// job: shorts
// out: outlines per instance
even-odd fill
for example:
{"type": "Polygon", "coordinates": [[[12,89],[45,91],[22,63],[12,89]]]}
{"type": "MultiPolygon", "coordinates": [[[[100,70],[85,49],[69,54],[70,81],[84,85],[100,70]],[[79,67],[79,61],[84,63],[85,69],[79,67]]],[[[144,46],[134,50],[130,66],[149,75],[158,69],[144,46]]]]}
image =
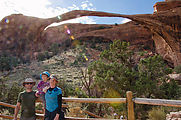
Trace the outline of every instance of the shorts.
{"type": "MultiPolygon", "coordinates": [[[[45,115],[44,120],[54,120],[55,117],[57,113],[57,108],[55,111],[51,112],[49,112],[46,108],[45,113],[45,115]]],[[[59,116],[59,120],[63,120],[64,118],[64,113],[62,111],[61,114],[59,116]]]]}

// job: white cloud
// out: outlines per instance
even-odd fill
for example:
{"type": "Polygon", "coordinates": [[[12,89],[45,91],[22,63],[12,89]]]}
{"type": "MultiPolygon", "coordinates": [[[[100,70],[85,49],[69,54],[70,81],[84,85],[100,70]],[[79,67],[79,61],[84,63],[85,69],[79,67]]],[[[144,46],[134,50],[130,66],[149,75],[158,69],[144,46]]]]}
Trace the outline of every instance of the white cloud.
{"type": "MultiPolygon", "coordinates": [[[[39,1],[35,0],[1,0],[0,7],[0,11],[2,14],[3,12],[5,16],[11,14],[17,13],[21,13],[25,15],[33,16],[38,17],[45,17],[45,13],[48,12],[48,9],[45,7],[51,4],[48,0],[37,0],[39,1]]],[[[1,15],[0,18],[5,17],[1,15]]]]}
{"type": "MultiPolygon", "coordinates": [[[[93,4],[88,1],[86,1],[82,2],[80,6],[78,6],[74,4],[71,6],[65,8],[61,7],[51,7],[52,3],[51,4],[51,0],[0,0],[0,20],[6,16],[12,14],[22,13],[23,14],[29,16],[33,16],[41,18],[47,18],[54,17],[56,16],[72,10],[81,10],[79,9],[88,10],[95,10],[95,8],[93,8],[93,4]]],[[[84,18],[73,19],[75,20],[65,21],[68,22],[73,22],[77,23],[82,22],[80,23],[94,24],[95,22],[94,20],[88,17],[82,17],[84,18]]],[[[66,3],[66,0],[65,1],[66,3]]]]}
{"type": "Polygon", "coordinates": [[[85,1],[83,1],[81,5],[82,9],[91,10],[95,10],[97,9],[93,8],[93,4],[91,3],[87,0],[85,1]]]}
{"type": "Polygon", "coordinates": [[[80,6],[84,9],[85,9],[89,6],[85,3],[80,6]]]}
{"type": "Polygon", "coordinates": [[[79,10],[80,8],[74,4],[73,5],[68,7],[69,10],[79,10]]]}
{"type": "Polygon", "coordinates": [[[93,4],[91,3],[89,3],[89,6],[93,7],[93,4]]]}

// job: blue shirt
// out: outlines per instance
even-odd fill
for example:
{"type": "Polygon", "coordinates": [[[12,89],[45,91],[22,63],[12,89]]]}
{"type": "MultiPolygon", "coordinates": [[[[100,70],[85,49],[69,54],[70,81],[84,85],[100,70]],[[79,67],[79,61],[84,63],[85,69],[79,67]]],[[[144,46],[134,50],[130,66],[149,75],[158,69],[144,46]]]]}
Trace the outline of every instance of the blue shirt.
{"type": "Polygon", "coordinates": [[[58,101],[59,103],[58,99],[58,95],[62,94],[62,92],[60,88],[59,87],[55,87],[52,91],[49,89],[47,91],[45,95],[46,107],[46,109],[50,112],[52,112],[58,108],[58,101]]]}

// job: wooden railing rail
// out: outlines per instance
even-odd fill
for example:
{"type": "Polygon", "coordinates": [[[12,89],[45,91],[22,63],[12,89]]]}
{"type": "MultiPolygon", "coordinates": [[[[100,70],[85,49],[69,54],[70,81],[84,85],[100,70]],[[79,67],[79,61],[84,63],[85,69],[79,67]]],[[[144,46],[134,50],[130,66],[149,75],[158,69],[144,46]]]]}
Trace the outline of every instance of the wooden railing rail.
{"type": "MultiPolygon", "coordinates": [[[[17,105],[7,104],[9,103],[0,102],[0,105],[3,106],[13,108],[17,107],[15,106],[17,105]]],[[[69,106],[66,104],[62,104],[62,107],[67,108],[69,106]]]]}
{"type": "Polygon", "coordinates": [[[62,98],[63,102],[70,102],[85,103],[126,103],[126,98],[67,98],[63,97],[63,100],[62,98]]]}
{"type": "Polygon", "coordinates": [[[15,105],[7,104],[9,103],[0,102],[0,105],[3,106],[13,108],[15,108],[15,105]]]}
{"type": "MultiPolygon", "coordinates": [[[[133,98],[132,96],[132,92],[130,91],[129,90],[126,94],[127,97],[125,98],[69,98],[63,97],[63,102],[68,102],[85,103],[127,103],[128,113],[128,120],[135,120],[134,111],[134,104],[142,104],[153,105],[166,106],[177,107],[181,107],[181,100],[175,100],[159,99],[141,98],[133,98]]],[[[96,119],[103,120],[109,120],[107,119],[100,118],[100,116],[94,116],[98,118],[80,118],[70,117],[66,117],[65,120],[98,120],[96,119]]],[[[0,105],[8,107],[15,108],[15,105],[8,104],[6,103],[0,102],[0,105]]],[[[0,117],[9,119],[13,119],[12,118],[11,116],[3,115],[0,114],[0,117]]],[[[43,114],[39,114],[39,115],[37,114],[39,118],[43,118],[43,114]]],[[[84,111],[88,113],[90,112],[84,111]]],[[[36,112],[38,113],[38,111],[36,112]]],[[[91,114],[93,114],[92,112],[91,114]]]]}
{"type": "MultiPolygon", "coordinates": [[[[13,119],[13,116],[4,115],[0,114],[0,118],[11,119],[13,119]]],[[[19,118],[17,119],[19,120],[19,118]]]]}
{"type": "Polygon", "coordinates": [[[155,105],[164,106],[179,107],[181,107],[181,100],[174,100],[160,99],[156,99],[142,98],[135,98],[133,99],[134,103],[139,104],[155,105]]]}
{"type": "Polygon", "coordinates": [[[83,112],[95,118],[103,118],[99,116],[94,114],[95,113],[90,112],[86,110],[83,110],[83,112]]]}

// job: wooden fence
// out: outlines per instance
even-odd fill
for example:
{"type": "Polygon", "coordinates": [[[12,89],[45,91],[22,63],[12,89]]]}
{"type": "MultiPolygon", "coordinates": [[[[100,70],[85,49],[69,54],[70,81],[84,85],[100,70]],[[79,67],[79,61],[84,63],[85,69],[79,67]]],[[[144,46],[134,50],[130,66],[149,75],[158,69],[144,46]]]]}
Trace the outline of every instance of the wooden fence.
{"type": "MultiPolygon", "coordinates": [[[[158,99],[140,98],[134,98],[132,97],[132,93],[133,92],[129,91],[126,93],[127,97],[125,98],[69,98],[63,97],[63,102],[68,102],[85,103],[118,103],[126,103],[127,105],[128,115],[128,120],[135,120],[134,108],[134,104],[142,104],[153,105],[166,106],[177,107],[181,107],[181,100],[174,100],[158,99]]],[[[64,119],[69,120],[95,120],[99,119],[100,120],[109,120],[107,119],[99,118],[99,116],[96,118],[83,118],[67,117],[64,119]]],[[[15,105],[8,104],[1,102],[0,101],[0,105],[8,107],[15,108],[15,105]]],[[[36,111],[38,118],[43,119],[43,116],[42,111],[36,111]],[[39,114],[40,113],[42,114],[39,114]]],[[[4,115],[0,114],[0,118],[14,119],[12,118],[14,117],[10,116],[4,115]]],[[[95,115],[87,111],[85,111],[89,114],[95,115]]],[[[63,107],[67,107],[67,105],[63,105],[63,107]]],[[[97,116],[93,116],[95,117],[97,116]]],[[[114,120],[116,120],[115,118],[114,120]]]]}

